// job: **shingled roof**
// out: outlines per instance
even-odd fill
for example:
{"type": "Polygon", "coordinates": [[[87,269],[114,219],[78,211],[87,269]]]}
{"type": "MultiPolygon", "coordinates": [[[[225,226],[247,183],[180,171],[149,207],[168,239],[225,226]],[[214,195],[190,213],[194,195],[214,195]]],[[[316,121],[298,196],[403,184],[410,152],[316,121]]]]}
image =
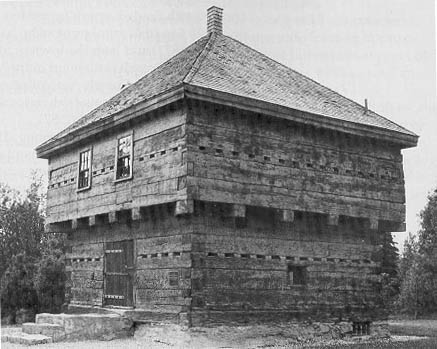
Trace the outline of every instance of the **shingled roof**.
{"type": "Polygon", "coordinates": [[[283,65],[242,43],[228,36],[222,35],[220,31],[212,31],[133,84],[123,90],[105,103],[90,112],[49,140],[39,146],[37,150],[63,138],[93,125],[98,122],[179,87],[195,87],[211,91],[215,91],[275,105],[319,116],[332,119],[383,130],[417,138],[414,133],[307,77],[283,65]]]}

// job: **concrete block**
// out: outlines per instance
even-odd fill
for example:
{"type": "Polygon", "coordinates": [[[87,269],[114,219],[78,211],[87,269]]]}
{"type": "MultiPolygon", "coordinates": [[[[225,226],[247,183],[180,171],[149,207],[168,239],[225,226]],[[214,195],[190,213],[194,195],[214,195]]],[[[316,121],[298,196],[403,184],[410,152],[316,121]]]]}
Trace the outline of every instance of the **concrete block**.
{"type": "Polygon", "coordinates": [[[55,314],[45,313],[41,313],[36,315],[36,318],[35,323],[40,324],[56,324],[62,326],[64,325],[64,319],[62,315],[66,315],[64,314],[55,314]]]}
{"type": "Polygon", "coordinates": [[[23,332],[19,332],[14,334],[2,335],[2,342],[6,342],[25,345],[32,345],[43,344],[52,343],[52,338],[50,337],[39,334],[28,334],[23,332]]]}
{"type": "Polygon", "coordinates": [[[63,340],[65,337],[65,331],[63,326],[57,324],[43,323],[24,323],[22,326],[22,332],[29,334],[41,334],[52,338],[54,343],[63,340]]]}

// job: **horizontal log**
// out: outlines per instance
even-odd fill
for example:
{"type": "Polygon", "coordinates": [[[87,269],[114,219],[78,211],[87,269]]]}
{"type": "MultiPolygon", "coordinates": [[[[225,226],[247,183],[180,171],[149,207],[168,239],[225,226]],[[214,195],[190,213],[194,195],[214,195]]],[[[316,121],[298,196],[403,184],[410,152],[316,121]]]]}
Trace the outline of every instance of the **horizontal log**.
{"type": "Polygon", "coordinates": [[[385,182],[380,180],[342,175],[307,167],[308,159],[301,159],[301,168],[293,167],[291,160],[283,164],[268,162],[255,161],[242,155],[236,158],[231,155],[225,156],[216,156],[194,148],[192,156],[195,164],[194,176],[251,184],[268,185],[287,188],[291,190],[305,190],[339,194],[358,197],[403,203],[405,202],[404,183],[385,182]]]}
{"type": "Polygon", "coordinates": [[[194,246],[199,246],[200,252],[233,253],[266,256],[280,256],[334,258],[365,259],[370,259],[371,255],[375,250],[375,247],[369,244],[364,244],[360,241],[355,244],[348,244],[343,242],[333,243],[314,241],[287,240],[265,237],[247,237],[214,235],[210,234],[192,234],[191,241],[195,252],[194,246]]]}
{"type": "Polygon", "coordinates": [[[233,203],[282,209],[289,209],[326,214],[333,214],[364,218],[369,217],[377,217],[381,219],[403,222],[405,215],[405,205],[398,203],[389,203],[382,201],[366,199],[366,200],[338,195],[309,192],[290,191],[285,188],[274,187],[261,185],[253,185],[214,179],[216,180],[196,177],[188,177],[191,184],[197,188],[193,196],[194,200],[199,200],[228,203],[233,203]]]}
{"type": "Polygon", "coordinates": [[[389,147],[380,142],[366,140],[365,144],[362,142],[349,142],[345,147],[345,138],[329,136],[329,133],[314,135],[305,134],[305,127],[299,126],[281,119],[261,117],[265,122],[260,121],[254,113],[238,111],[238,117],[232,115],[232,111],[229,110],[218,113],[212,113],[204,108],[199,107],[190,109],[189,134],[195,133],[196,129],[201,130],[208,130],[216,135],[221,134],[228,138],[238,139],[240,142],[249,139],[256,138],[260,143],[271,142],[275,141],[281,144],[294,142],[302,146],[305,146],[311,149],[315,146],[324,147],[338,152],[339,149],[346,153],[361,153],[373,158],[376,155],[383,159],[402,161],[400,150],[395,147],[389,147]]]}
{"type": "Polygon", "coordinates": [[[138,289],[162,289],[160,290],[169,289],[186,289],[190,288],[191,283],[191,279],[190,268],[178,268],[176,269],[145,269],[137,270],[136,276],[136,280],[135,284],[138,289]],[[170,272],[177,272],[177,285],[170,285],[170,272]]]}
{"type": "Polygon", "coordinates": [[[176,252],[189,251],[191,247],[191,239],[190,234],[179,234],[175,235],[158,237],[154,237],[138,239],[136,243],[136,247],[138,256],[143,255],[162,253],[171,253],[176,252]]]}
{"type": "Polygon", "coordinates": [[[192,265],[195,270],[193,272],[193,278],[203,277],[203,270],[208,269],[243,270],[253,270],[278,271],[285,272],[289,265],[298,265],[305,266],[309,276],[317,279],[327,275],[330,277],[354,277],[367,279],[374,278],[375,272],[375,265],[347,262],[331,262],[323,261],[319,262],[309,261],[300,261],[277,259],[240,258],[229,258],[205,256],[194,256],[192,265]]]}
{"type": "Polygon", "coordinates": [[[144,269],[166,269],[185,268],[189,268],[192,266],[192,262],[191,257],[189,253],[182,253],[176,256],[172,255],[173,256],[149,257],[145,257],[138,256],[136,266],[137,270],[144,269]]]}
{"type": "Polygon", "coordinates": [[[181,306],[188,305],[190,300],[189,295],[189,290],[185,289],[160,290],[150,289],[137,289],[136,294],[136,299],[139,304],[150,303],[148,304],[165,305],[179,305],[181,306]]]}

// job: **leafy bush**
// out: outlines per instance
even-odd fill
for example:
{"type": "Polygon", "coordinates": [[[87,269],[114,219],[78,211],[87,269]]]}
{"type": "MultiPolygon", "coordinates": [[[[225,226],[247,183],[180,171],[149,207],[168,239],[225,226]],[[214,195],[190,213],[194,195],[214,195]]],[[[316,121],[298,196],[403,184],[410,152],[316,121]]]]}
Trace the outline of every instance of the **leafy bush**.
{"type": "Polygon", "coordinates": [[[1,286],[1,294],[2,316],[10,316],[14,322],[15,318],[16,312],[22,309],[29,309],[36,313],[38,309],[38,297],[34,285],[33,279],[36,270],[35,259],[29,258],[24,254],[20,254],[13,257],[10,265],[2,277],[1,286]]]}
{"type": "Polygon", "coordinates": [[[65,288],[65,279],[64,246],[64,240],[62,235],[60,236],[53,235],[46,241],[46,247],[43,252],[42,257],[37,266],[37,272],[35,276],[35,287],[38,295],[39,307],[40,312],[59,313],[64,302],[65,288]]]}
{"type": "Polygon", "coordinates": [[[44,233],[44,186],[41,176],[35,175],[33,181],[29,189],[24,196],[0,182],[0,264],[2,317],[8,316],[12,323],[24,314],[33,313],[37,311],[54,312],[59,312],[64,301],[65,269],[63,254],[64,238],[60,235],[44,233]]]}

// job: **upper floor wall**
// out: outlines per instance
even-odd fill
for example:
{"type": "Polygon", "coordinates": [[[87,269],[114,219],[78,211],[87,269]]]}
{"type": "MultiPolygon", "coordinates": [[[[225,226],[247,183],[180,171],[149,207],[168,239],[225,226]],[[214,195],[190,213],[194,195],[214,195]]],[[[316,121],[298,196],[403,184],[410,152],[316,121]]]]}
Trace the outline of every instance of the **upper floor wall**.
{"type": "Polygon", "coordinates": [[[49,181],[47,199],[47,222],[52,223],[87,217],[139,207],[175,201],[186,198],[185,178],[186,174],[185,157],[186,148],[185,125],[186,116],[183,108],[179,105],[171,105],[144,116],[136,123],[89,140],[85,143],[49,158],[49,181]]]}
{"type": "Polygon", "coordinates": [[[405,196],[401,149],[394,144],[302,124],[223,106],[192,100],[188,103],[187,124],[188,173],[188,186],[194,190],[188,194],[195,200],[214,201],[325,214],[331,216],[334,221],[341,215],[364,218],[368,219],[374,228],[381,220],[389,230],[402,231],[405,218],[405,196]]]}
{"type": "Polygon", "coordinates": [[[189,99],[182,103],[175,103],[138,118],[136,123],[100,135],[49,159],[49,182],[47,206],[48,223],[63,222],[109,214],[120,211],[136,209],[133,215],[142,207],[172,202],[181,203],[182,213],[193,212],[193,200],[234,204],[238,210],[247,205],[283,210],[289,219],[297,211],[311,212],[325,215],[335,224],[341,216],[366,218],[373,229],[384,226],[384,230],[402,231],[405,218],[405,196],[401,149],[396,144],[325,129],[229,107],[189,99]]]}

